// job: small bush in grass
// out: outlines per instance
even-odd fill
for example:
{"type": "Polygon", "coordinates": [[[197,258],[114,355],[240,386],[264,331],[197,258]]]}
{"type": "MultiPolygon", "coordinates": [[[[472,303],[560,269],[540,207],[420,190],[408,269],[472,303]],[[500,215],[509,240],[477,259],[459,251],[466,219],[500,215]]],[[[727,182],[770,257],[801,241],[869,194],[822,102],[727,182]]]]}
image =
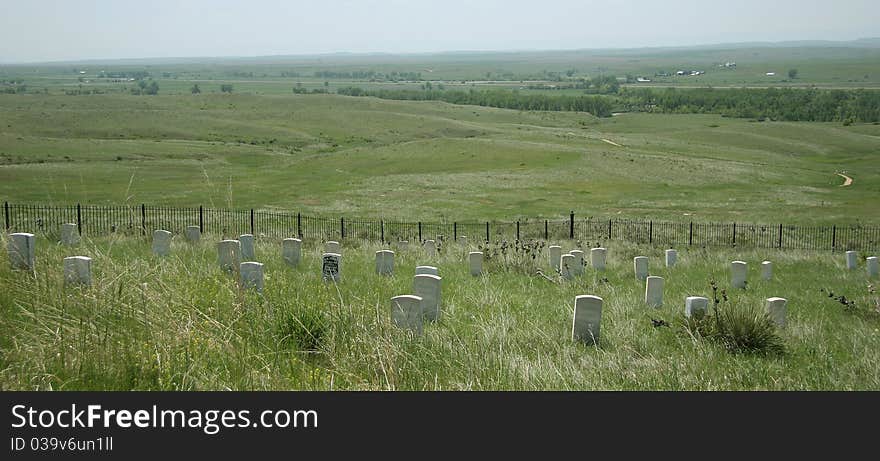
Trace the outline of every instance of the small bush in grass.
{"type": "Polygon", "coordinates": [[[281,345],[304,351],[316,351],[320,349],[327,330],[327,323],[322,313],[315,309],[306,307],[281,313],[277,326],[277,332],[281,345]]]}

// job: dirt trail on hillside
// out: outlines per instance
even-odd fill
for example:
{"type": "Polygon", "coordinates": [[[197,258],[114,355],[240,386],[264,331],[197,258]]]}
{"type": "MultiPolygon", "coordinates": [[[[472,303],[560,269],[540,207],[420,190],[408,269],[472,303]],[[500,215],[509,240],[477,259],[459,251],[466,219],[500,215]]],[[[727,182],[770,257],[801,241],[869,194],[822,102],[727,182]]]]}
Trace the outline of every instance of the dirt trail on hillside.
{"type": "Polygon", "coordinates": [[[852,178],[846,175],[840,173],[836,173],[837,175],[842,177],[845,181],[844,182],[840,187],[850,186],[852,184],[853,180],[852,178]]]}
{"type": "Polygon", "coordinates": [[[617,143],[607,139],[603,139],[601,140],[609,144],[619,147],[623,147],[623,146],[617,143]]]}

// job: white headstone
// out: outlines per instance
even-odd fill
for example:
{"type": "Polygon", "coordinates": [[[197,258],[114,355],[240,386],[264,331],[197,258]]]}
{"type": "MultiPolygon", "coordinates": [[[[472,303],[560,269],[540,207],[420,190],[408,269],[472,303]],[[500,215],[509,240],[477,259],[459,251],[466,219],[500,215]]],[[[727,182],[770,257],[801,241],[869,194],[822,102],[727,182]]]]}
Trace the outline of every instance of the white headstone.
{"type": "Polygon", "coordinates": [[[255,237],[251,234],[243,234],[238,239],[241,243],[241,257],[242,261],[253,261],[256,259],[255,254],[255,237]]]}
{"type": "Polygon", "coordinates": [[[648,306],[660,308],[663,302],[663,294],[664,278],[657,276],[647,276],[646,281],[645,302],[648,306]]]}
{"type": "Polygon", "coordinates": [[[746,288],[747,280],[747,263],[742,261],[732,261],[731,264],[731,286],[734,288],[746,288]]]}
{"type": "Polygon", "coordinates": [[[392,275],[394,270],[394,261],[395,253],[390,250],[380,250],[376,252],[376,270],[377,274],[384,275],[392,275]]]}
{"type": "Polygon", "coordinates": [[[422,303],[422,297],[411,295],[402,295],[391,298],[391,314],[392,322],[398,327],[411,330],[417,335],[421,335],[423,322],[422,303]]]}
{"type": "Polygon", "coordinates": [[[604,248],[598,247],[600,248],[592,248],[590,252],[591,264],[593,268],[598,271],[602,271],[605,270],[606,264],[606,258],[607,250],[604,248]]]}
{"type": "Polygon", "coordinates": [[[337,241],[329,241],[325,242],[325,253],[330,253],[341,254],[341,246],[339,242],[337,241]]]}
{"type": "Polygon", "coordinates": [[[458,239],[458,243],[464,245],[465,245],[468,243],[467,238],[467,236],[459,236],[458,239]]]}
{"type": "Polygon", "coordinates": [[[201,235],[201,231],[199,226],[187,226],[185,230],[185,238],[187,242],[192,243],[199,243],[201,235]]]}
{"type": "Polygon", "coordinates": [[[297,238],[285,238],[282,242],[282,258],[286,264],[292,267],[297,267],[301,259],[301,253],[302,241],[297,238]]]}
{"type": "Polygon", "coordinates": [[[83,256],[72,256],[63,259],[63,272],[65,285],[91,285],[91,258],[83,256]]]}
{"type": "Polygon", "coordinates": [[[677,261],[677,251],[674,249],[666,249],[665,252],[665,263],[667,268],[674,267],[677,261]]]}
{"type": "Polygon", "coordinates": [[[773,275],[773,266],[772,262],[768,261],[763,261],[761,265],[761,275],[763,280],[771,280],[773,275]]]}
{"type": "Polygon", "coordinates": [[[423,247],[424,245],[425,254],[430,257],[432,257],[436,255],[436,244],[435,240],[425,240],[423,247]]]}
{"type": "Polygon", "coordinates": [[[401,249],[407,249],[408,247],[408,241],[406,240],[402,240],[398,242],[398,247],[401,249]]]}
{"type": "Polygon", "coordinates": [[[483,252],[469,252],[469,258],[470,274],[473,276],[478,276],[482,275],[483,271],[482,267],[483,265],[483,252]]]}
{"type": "Polygon", "coordinates": [[[857,269],[858,252],[856,251],[846,251],[846,261],[847,269],[852,270],[857,269]]]}
{"type": "Polygon", "coordinates": [[[437,267],[431,266],[417,266],[415,269],[415,275],[427,274],[431,275],[435,275],[439,276],[439,271],[437,267]]]}
{"type": "Polygon", "coordinates": [[[9,259],[13,270],[24,270],[33,271],[35,267],[35,238],[33,234],[27,233],[14,233],[9,235],[8,248],[9,259]]]}
{"type": "Polygon", "coordinates": [[[575,297],[572,330],[572,340],[579,341],[588,344],[597,344],[599,340],[601,316],[603,300],[599,297],[590,295],[580,295],[575,297]]]}
{"type": "Polygon", "coordinates": [[[325,281],[330,281],[339,282],[341,279],[341,255],[336,253],[324,253],[322,256],[322,279],[325,281]]]}
{"type": "Polygon", "coordinates": [[[263,264],[258,262],[249,261],[240,263],[240,276],[242,289],[247,289],[252,288],[261,293],[263,289],[263,264]]]}
{"type": "Polygon", "coordinates": [[[699,319],[704,317],[708,312],[709,299],[705,297],[694,296],[686,297],[685,308],[685,317],[699,319]]]}
{"type": "Polygon", "coordinates": [[[173,236],[172,233],[166,230],[155,230],[153,233],[152,252],[159,256],[168,256],[171,252],[171,241],[173,236]]]}
{"type": "Polygon", "coordinates": [[[875,278],[880,276],[880,268],[878,268],[878,258],[875,256],[866,258],[866,268],[867,274],[869,278],[875,278]]]}
{"type": "Polygon", "coordinates": [[[574,257],[574,261],[573,265],[574,275],[582,275],[584,272],[584,251],[575,249],[568,252],[574,257]]]}
{"type": "Polygon", "coordinates": [[[227,271],[231,271],[238,270],[241,262],[241,242],[238,240],[223,240],[217,244],[218,252],[218,260],[220,268],[227,271]]]}
{"type": "Polygon", "coordinates": [[[78,244],[80,240],[80,236],[78,230],[78,226],[73,223],[66,223],[61,225],[61,244],[68,246],[72,246],[78,244]]]}
{"type": "Polygon", "coordinates": [[[561,260],[559,268],[561,273],[562,277],[569,280],[574,278],[575,274],[574,270],[575,262],[575,256],[570,254],[565,254],[561,256],[561,260]]]}
{"type": "Polygon", "coordinates": [[[559,269],[560,267],[562,252],[562,247],[557,245],[552,245],[548,247],[549,255],[549,263],[552,269],[559,269]]]}
{"type": "Polygon", "coordinates": [[[784,298],[776,297],[766,298],[766,312],[770,317],[779,327],[783,328],[786,326],[786,322],[787,300],[784,298]]]}
{"type": "Polygon", "coordinates": [[[635,278],[641,281],[645,281],[648,276],[648,257],[644,256],[638,256],[634,258],[634,270],[635,278]]]}
{"type": "Polygon", "coordinates": [[[438,321],[440,316],[441,292],[441,284],[442,278],[436,275],[424,274],[419,274],[414,277],[413,290],[414,294],[422,299],[422,311],[426,321],[438,321]]]}

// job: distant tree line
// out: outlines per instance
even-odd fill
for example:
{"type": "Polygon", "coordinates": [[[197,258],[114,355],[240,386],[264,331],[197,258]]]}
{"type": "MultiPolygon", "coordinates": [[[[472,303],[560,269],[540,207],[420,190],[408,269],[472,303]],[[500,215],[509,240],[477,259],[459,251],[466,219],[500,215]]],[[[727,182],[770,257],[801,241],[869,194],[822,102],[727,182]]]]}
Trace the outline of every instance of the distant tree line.
{"type": "Polygon", "coordinates": [[[646,89],[635,89],[623,88],[617,97],[617,104],[622,111],[633,111],[675,113],[709,113],[742,118],[763,118],[782,121],[859,122],[880,122],[880,91],[863,89],[841,90],[776,88],[756,89],[747,88],[733,89],[646,89]]]}
{"type": "Polygon", "coordinates": [[[554,96],[539,94],[522,94],[516,91],[489,90],[485,91],[470,90],[469,91],[417,90],[393,90],[389,89],[367,90],[357,87],[346,87],[337,89],[337,94],[352,96],[370,96],[384,99],[405,100],[438,100],[453,104],[474,105],[521,110],[556,111],[572,111],[587,112],[599,117],[607,117],[611,115],[613,105],[610,99],[600,96],[592,96],[566,95],[554,96]]]}
{"type": "Polygon", "coordinates": [[[154,95],[158,94],[159,89],[159,85],[156,81],[152,79],[148,81],[144,80],[138,80],[137,85],[131,88],[131,93],[135,95],[154,95]]]}
{"type": "Polygon", "coordinates": [[[399,72],[395,71],[388,73],[382,73],[371,70],[365,71],[318,71],[314,72],[314,78],[333,79],[347,79],[370,80],[389,80],[393,81],[404,80],[417,81],[422,79],[420,72],[399,72]]]}

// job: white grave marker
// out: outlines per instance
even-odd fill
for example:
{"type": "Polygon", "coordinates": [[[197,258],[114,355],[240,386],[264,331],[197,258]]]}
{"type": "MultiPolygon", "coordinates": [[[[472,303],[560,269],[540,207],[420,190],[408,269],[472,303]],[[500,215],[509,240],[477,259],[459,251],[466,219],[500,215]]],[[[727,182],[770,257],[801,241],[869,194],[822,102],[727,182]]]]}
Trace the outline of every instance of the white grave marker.
{"type": "Polygon", "coordinates": [[[384,275],[392,275],[394,270],[394,261],[395,253],[390,250],[380,250],[375,253],[376,260],[375,261],[377,274],[384,275]]]}
{"type": "Polygon", "coordinates": [[[297,267],[300,263],[302,251],[301,249],[302,245],[302,241],[297,238],[285,238],[282,242],[282,258],[286,264],[292,267],[297,267]]]}
{"type": "Polygon", "coordinates": [[[666,249],[665,252],[665,263],[667,268],[674,267],[677,261],[677,251],[674,249],[666,249]]]}
{"type": "Polygon", "coordinates": [[[634,266],[634,270],[635,278],[640,281],[645,281],[648,276],[648,257],[644,256],[638,256],[633,258],[634,266]]]}
{"type": "Polygon", "coordinates": [[[597,344],[599,340],[602,307],[603,301],[600,297],[589,295],[580,295],[575,297],[572,328],[572,340],[579,341],[588,344],[597,344]]]}
{"type": "Polygon", "coordinates": [[[563,278],[569,280],[573,279],[575,275],[574,270],[575,260],[575,256],[570,254],[566,254],[561,256],[561,260],[559,268],[561,274],[563,278]]]}
{"type": "Polygon", "coordinates": [[[574,262],[573,269],[575,277],[584,273],[584,251],[575,249],[569,252],[574,258],[574,262]]]}
{"type": "Polygon", "coordinates": [[[562,252],[562,247],[557,245],[552,245],[548,247],[549,255],[549,261],[551,268],[556,269],[560,268],[562,252]]]}
{"type": "Polygon", "coordinates": [[[77,245],[80,241],[80,236],[78,230],[78,226],[73,223],[66,223],[61,225],[61,241],[62,245],[68,246],[72,246],[77,245]]]}
{"type": "Polygon", "coordinates": [[[768,281],[772,279],[773,273],[773,263],[769,261],[763,261],[761,265],[761,273],[762,279],[768,281]]]}
{"type": "Polygon", "coordinates": [[[858,254],[857,251],[846,251],[846,263],[847,269],[852,270],[856,269],[857,267],[858,254]]]}
{"type": "Polygon", "coordinates": [[[422,297],[411,295],[402,295],[391,298],[391,314],[392,322],[398,327],[411,330],[418,336],[422,334],[423,317],[422,310],[422,297]]]}
{"type": "Polygon", "coordinates": [[[185,230],[185,238],[187,242],[192,243],[199,243],[201,235],[201,231],[199,226],[187,226],[185,230]]]}
{"type": "Polygon", "coordinates": [[[322,279],[325,281],[330,281],[339,282],[341,278],[341,255],[336,253],[324,253],[322,256],[322,279]]]}
{"type": "Polygon", "coordinates": [[[686,297],[685,308],[685,316],[689,318],[702,319],[708,312],[709,299],[705,297],[694,296],[686,297]]]}
{"type": "Polygon", "coordinates": [[[747,263],[742,261],[732,261],[731,264],[731,286],[734,288],[746,288],[747,280],[747,263]]]}
{"type": "Polygon", "coordinates": [[[244,234],[239,237],[239,241],[241,242],[241,257],[243,261],[255,261],[255,237],[251,234],[244,234]]]}
{"type": "Polygon", "coordinates": [[[417,266],[415,270],[415,275],[427,274],[432,275],[439,276],[439,271],[437,267],[431,266],[417,266]]]}
{"type": "Polygon", "coordinates": [[[325,242],[325,253],[328,253],[341,254],[341,246],[339,242],[337,241],[329,241],[325,242]]]}
{"type": "Polygon", "coordinates": [[[592,248],[590,252],[591,264],[593,268],[598,271],[604,271],[606,266],[606,258],[607,250],[604,248],[598,247],[600,248],[592,248]]]}
{"type": "Polygon", "coordinates": [[[866,268],[867,274],[869,278],[877,278],[880,274],[880,268],[878,268],[878,258],[875,256],[866,258],[866,268]]]}
{"type": "Polygon", "coordinates": [[[9,259],[13,270],[24,270],[33,271],[35,268],[35,238],[33,234],[27,233],[14,233],[9,235],[8,248],[9,259]]]}
{"type": "Polygon", "coordinates": [[[766,298],[766,312],[770,317],[780,328],[784,328],[786,324],[787,300],[784,298],[776,297],[766,298]]]}
{"type": "Polygon", "coordinates": [[[431,257],[435,256],[437,252],[436,249],[436,244],[435,240],[426,240],[423,245],[425,253],[427,256],[431,257]]]}
{"type": "Polygon", "coordinates": [[[153,233],[152,252],[159,256],[168,256],[171,252],[171,241],[173,236],[172,233],[166,230],[155,230],[153,233]]]}
{"type": "Polygon", "coordinates": [[[413,290],[414,294],[422,299],[422,312],[426,321],[438,321],[440,316],[441,292],[441,286],[442,278],[436,275],[424,274],[419,274],[414,277],[413,290]]]}
{"type": "Polygon", "coordinates": [[[73,256],[64,258],[63,263],[63,272],[65,285],[83,285],[87,286],[91,285],[91,258],[83,256],[73,256]]]}
{"type": "Polygon", "coordinates": [[[483,271],[482,267],[483,265],[483,252],[469,252],[469,258],[470,274],[473,276],[478,276],[482,275],[483,271]]]}
{"type": "Polygon", "coordinates": [[[646,280],[645,303],[649,306],[659,308],[663,302],[663,296],[664,278],[657,276],[648,276],[646,280]]]}
{"type": "Polygon", "coordinates": [[[264,280],[263,273],[263,264],[258,262],[249,261],[240,263],[240,276],[242,289],[247,289],[251,288],[256,290],[258,292],[262,292],[264,280]]]}
{"type": "Polygon", "coordinates": [[[239,269],[241,261],[241,242],[238,240],[223,240],[217,244],[218,252],[218,260],[220,268],[227,271],[233,271],[239,269]]]}

